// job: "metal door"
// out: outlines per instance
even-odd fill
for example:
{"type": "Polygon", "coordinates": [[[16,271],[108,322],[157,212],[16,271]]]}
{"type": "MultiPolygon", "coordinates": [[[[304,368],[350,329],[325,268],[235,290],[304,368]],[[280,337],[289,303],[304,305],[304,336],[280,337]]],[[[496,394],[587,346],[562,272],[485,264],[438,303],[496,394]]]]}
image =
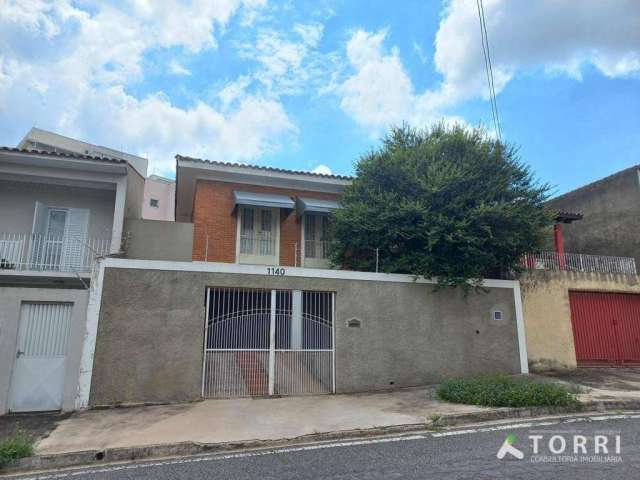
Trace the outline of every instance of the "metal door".
{"type": "Polygon", "coordinates": [[[614,365],[635,364],[640,364],[640,295],[616,293],[570,291],[570,298],[571,315],[576,353],[576,359],[579,366],[584,366],[604,364],[614,365]]]}
{"type": "Polygon", "coordinates": [[[334,293],[330,292],[310,292],[258,289],[226,288],[209,288],[207,292],[207,299],[202,394],[207,398],[328,393],[334,392],[334,355],[333,344],[334,293]]]}
{"type": "Polygon", "coordinates": [[[62,406],[63,390],[66,358],[68,350],[72,307],[72,303],[45,303],[25,302],[21,306],[17,347],[11,385],[9,409],[14,412],[60,410],[62,406]]]}

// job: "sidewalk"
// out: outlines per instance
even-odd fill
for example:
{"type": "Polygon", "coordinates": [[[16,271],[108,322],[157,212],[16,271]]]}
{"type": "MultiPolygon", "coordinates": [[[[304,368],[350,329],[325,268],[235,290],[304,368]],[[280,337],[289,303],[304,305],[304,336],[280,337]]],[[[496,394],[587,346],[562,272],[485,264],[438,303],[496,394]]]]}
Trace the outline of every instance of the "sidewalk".
{"type": "Polygon", "coordinates": [[[14,468],[18,469],[56,468],[102,461],[117,461],[187,455],[236,449],[283,446],[301,442],[351,438],[445,427],[452,425],[498,421],[517,418],[568,414],[578,412],[600,412],[608,410],[640,410],[640,368],[612,369],[602,368],[531,375],[535,378],[564,383],[579,392],[580,407],[491,408],[447,403],[435,399],[435,386],[422,387],[375,393],[273,398],[250,398],[211,400],[188,404],[118,408],[80,412],[65,418],[58,415],[48,420],[40,427],[49,434],[37,442],[35,456],[21,460],[14,468]]]}
{"type": "Polygon", "coordinates": [[[429,423],[436,416],[481,412],[495,409],[465,405],[450,404],[433,399],[433,388],[415,388],[381,393],[273,398],[251,398],[210,400],[189,404],[108,409],[82,412],[60,422],[52,433],[36,445],[36,453],[42,455],[80,451],[186,442],[213,444],[257,440],[280,440],[318,433],[429,423]]]}

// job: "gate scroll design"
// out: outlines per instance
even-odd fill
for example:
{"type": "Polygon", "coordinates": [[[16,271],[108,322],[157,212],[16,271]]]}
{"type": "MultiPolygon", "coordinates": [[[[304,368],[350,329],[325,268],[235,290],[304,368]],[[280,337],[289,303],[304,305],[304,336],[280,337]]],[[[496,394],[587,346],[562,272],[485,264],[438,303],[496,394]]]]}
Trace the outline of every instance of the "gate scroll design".
{"type": "Polygon", "coordinates": [[[335,392],[334,324],[335,296],[333,292],[212,287],[207,290],[204,360],[202,386],[202,395],[206,398],[219,398],[272,395],[295,395],[331,393],[335,392]]]}

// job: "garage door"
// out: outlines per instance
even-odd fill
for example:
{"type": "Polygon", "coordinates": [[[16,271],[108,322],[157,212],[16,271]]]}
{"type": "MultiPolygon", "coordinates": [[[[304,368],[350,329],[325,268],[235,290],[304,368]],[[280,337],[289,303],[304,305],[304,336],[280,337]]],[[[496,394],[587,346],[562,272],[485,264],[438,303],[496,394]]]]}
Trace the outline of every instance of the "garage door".
{"type": "Polygon", "coordinates": [[[571,314],[577,362],[579,366],[602,365],[602,364],[617,365],[640,364],[640,295],[616,293],[586,292],[571,291],[570,297],[571,314]]]}

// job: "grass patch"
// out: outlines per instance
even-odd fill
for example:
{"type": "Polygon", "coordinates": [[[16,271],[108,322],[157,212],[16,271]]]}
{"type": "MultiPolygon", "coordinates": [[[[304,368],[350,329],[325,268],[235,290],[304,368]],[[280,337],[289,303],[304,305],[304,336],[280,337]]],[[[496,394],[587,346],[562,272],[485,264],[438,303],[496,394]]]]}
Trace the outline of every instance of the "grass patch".
{"type": "Polygon", "coordinates": [[[565,406],[578,404],[576,396],[566,387],[556,383],[535,381],[525,377],[513,377],[505,375],[484,375],[468,378],[447,380],[438,387],[437,394],[438,398],[447,402],[496,407],[565,406]]]}
{"type": "Polygon", "coordinates": [[[0,440],[0,468],[1,468],[15,460],[32,455],[34,450],[33,445],[34,443],[32,438],[22,431],[18,431],[10,437],[0,440]]]}

